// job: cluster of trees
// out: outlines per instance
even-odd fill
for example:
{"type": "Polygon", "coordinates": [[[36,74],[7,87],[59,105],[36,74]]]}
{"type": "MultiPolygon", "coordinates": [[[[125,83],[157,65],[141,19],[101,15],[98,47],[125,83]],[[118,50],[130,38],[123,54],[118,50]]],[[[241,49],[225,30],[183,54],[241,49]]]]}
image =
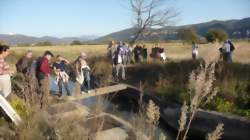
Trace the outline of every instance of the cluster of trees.
{"type": "Polygon", "coordinates": [[[83,45],[83,43],[82,42],[78,40],[75,40],[71,42],[70,45],[83,45]]]}
{"type": "MultiPolygon", "coordinates": [[[[21,44],[16,45],[21,47],[24,46],[51,46],[56,45],[48,41],[43,41],[45,42],[40,42],[33,44],[26,43],[22,44],[21,44]]],[[[83,45],[85,44],[77,40],[75,40],[71,42],[70,45],[83,45]]]]}
{"type": "Polygon", "coordinates": [[[43,41],[45,42],[39,42],[34,45],[37,46],[52,46],[54,44],[48,41],[43,41]]]}
{"type": "Polygon", "coordinates": [[[178,37],[182,40],[186,42],[204,42],[204,40],[205,38],[205,41],[210,42],[214,42],[218,41],[221,42],[227,39],[228,38],[228,34],[222,29],[212,29],[208,30],[208,31],[204,37],[199,36],[196,31],[195,29],[191,28],[183,28],[178,31],[178,37]]]}
{"type": "Polygon", "coordinates": [[[217,41],[221,42],[227,39],[228,38],[228,34],[222,29],[211,29],[207,32],[206,37],[207,41],[209,42],[213,42],[217,41]]]}

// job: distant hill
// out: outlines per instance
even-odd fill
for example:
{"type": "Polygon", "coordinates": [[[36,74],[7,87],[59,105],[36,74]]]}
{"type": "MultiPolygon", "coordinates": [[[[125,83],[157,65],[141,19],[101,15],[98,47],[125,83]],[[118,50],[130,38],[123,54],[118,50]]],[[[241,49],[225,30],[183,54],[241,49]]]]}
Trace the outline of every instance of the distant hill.
{"type": "MultiPolygon", "coordinates": [[[[178,39],[177,34],[178,34],[178,30],[182,28],[194,28],[200,36],[204,36],[207,32],[209,29],[218,28],[225,30],[229,35],[229,37],[235,39],[250,38],[250,18],[243,18],[245,19],[237,20],[231,20],[223,21],[215,20],[208,22],[196,24],[181,26],[170,26],[158,29],[147,29],[151,31],[152,33],[148,36],[140,39],[145,40],[150,40],[148,41],[157,40],[176,40],[178,39]]],[[[74,40],[78,40],[82,42],[95,43],[104,42],[112,39],[118,41],[122,40],[123,41],[127,41],[131,39],[133,37],[135,30],[134,28],[131,28],[112,33],[98,38],[97,36],[88,36],[72,37],[68,37],[60,38],[48,36],[40,37],[35,37],[16,34],[17,35],[12,35],[0,34],[0,41],[3,41],[11,45],[22,44],[29,44],[47,41],[51,42],[54,44],[69,44],[74,40]]]]}
{"type": "Polygon", "coordinates": [[[48,41],[54,44],[69,44],[73,41],[76,40],[78,40],[82,42],[89,41],[98,38],[97,36],[88,36],[72,37],[68,37],[60,38],[48,36],[41,37],[37,37],[29,36],[18,34],[10,35],[4,34],[0,34],[0,41],[1,41],[5,42],[11,45],[24,44],[32,44],[40,42],[48,41]]]}
{"type": "MultiPolygon", "coordinates": [[[[196,24],[181,26],[170,26],[158,29],[150,29],[154,32],[152,34],[146,37],[140,39],[147,40],[174,40],[178,39],[177,34],[178,34],[178,30],[182,28],[194,28],[200,36],[204,36],[207,32],[209,29],[218,28],[225,30],[229,35],[230,38],[239,39],[246,38],[250,38],[250,18],[244,18],[246,19],[237,20],[233,20],[221,21],[215,20],[208,22],[196,24]]],[[[93,41],[97,42],[101,42],[106,41],[111,39],[116,40],[130,40],[133,35],[135,31],[135,29],[131,28],[127,29],[104,36],[93,41]]]]}

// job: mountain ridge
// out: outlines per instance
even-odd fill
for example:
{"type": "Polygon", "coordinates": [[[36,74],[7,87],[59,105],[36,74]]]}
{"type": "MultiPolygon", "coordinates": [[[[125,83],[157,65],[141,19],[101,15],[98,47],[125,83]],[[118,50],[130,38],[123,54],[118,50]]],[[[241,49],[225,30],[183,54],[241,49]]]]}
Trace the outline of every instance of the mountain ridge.
{"type": "MultiPolygon", "coordinates": [[[[152,35],[140,39],[144,40],[177,40],[178,38],[177,34],[179,29],[184,28],[194,28],[200,36],[204,36],[207,32],[209,29],[218,28],[225,30],[228,34],[230,38],[237,39],[250,38],[250,17],[241,19],[221,20],[214,20],[206,22],[186,25],[176,26],[168,26],[163,28],[155,29],[147,29],[154,33],[150,34],[152,35]]],[[[99,37],[92,35],[88,35],[76,37],[61,37],[61,38],[50,36],[35,37],[26,35],[18,34],[12,35],[4,34],[0,34],[0,41],[6,42],[7,43],[11,45],[24,44],[32,44],[40,42],[48,41],[54,44],[70,44],[73,40],[78,40],[82,42],[86,42],[97,43],[107,41],[112,39],[113,40],[119,41],[120,40],[125,41],[129,41],[133,36],[135,32],[135,28],[129,28],[115,32],[99,37]]]]}

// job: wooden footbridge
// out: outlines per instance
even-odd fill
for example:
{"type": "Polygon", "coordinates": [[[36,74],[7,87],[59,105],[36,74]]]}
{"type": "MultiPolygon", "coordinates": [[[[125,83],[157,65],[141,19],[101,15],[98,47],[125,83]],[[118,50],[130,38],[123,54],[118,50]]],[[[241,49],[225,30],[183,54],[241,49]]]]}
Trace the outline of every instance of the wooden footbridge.
{"type": "MultiPolygon", "coordinates": [[[[129,88],[134,88],[135,90],[135,87],[130,86],[130,85],[118,83],[112,84],[114,85],[98,88],[91,90],[87,93],[82,92],[82,94],[80,94],[68,97],[65,97],[66,101],[70,101],[81,100],[92,97],[97,96],[106,95],[112,93],[119,93],[119,91],[125,90],[129,88]]],[[[0,105],[2,109],[5,113],[11,120],[15,125],[17,125],[22,121],[20,117],[15,111],[4,97],[0,95],[0,105]]]]}
{"type": "Polygon", "coordinates": [[[82,94],[66,97],[66,99],[70,101],[77,100],[81,100],[92,97],[97,96],[106,95],[112,93],[119,93],[119,91],[121,91],[125,90],[129,88],[132,88],[138,90],[137,88],[130,85],[119,83],[115,83],[117,84],[114,84],[110,86],[103,87],[94,89],[89,91],[88,93],[82,92],[82,94]]]}

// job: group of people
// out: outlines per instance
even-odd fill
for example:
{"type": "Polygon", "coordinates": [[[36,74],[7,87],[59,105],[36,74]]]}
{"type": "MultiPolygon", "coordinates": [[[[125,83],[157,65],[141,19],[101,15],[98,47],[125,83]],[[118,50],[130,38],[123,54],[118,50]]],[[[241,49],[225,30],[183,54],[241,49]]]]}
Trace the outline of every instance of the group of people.
{"type": "MultiPolygon", "coordinates": [[[[117,43],[113,42],[115,41],[110,41],[108,46],[107,49],[107,55],[110,61],[112,62],[113,66],[114,73],[114,77],[116,81],[123,80],[125,80],[125,66],[129,64],[133,64],[137,63],[146,62],[148,61],[148,52],[147,48],[145,44],[142,44],[130,45],[121,41],[117,43]]],[[[151,52],[150,56],[155,59],[159,59],[164,62],[166,62],[167,59],[166,54],[164,50],[164,48],[159,47],[157,43],[152,49],[152,54],[151,52]]]]}
{"type": "Polygon", "coordinates": [[[229,63],[233,61],[232,58],[232,54],[235,49],[235,47],[233,43],[231,42],[233,41],[228,40],[224,41],[224,42],[223,46],[219,49],[220,53],[220,58],[223,59],[224,62],[229,62],[229,63]]]}
{"type": "MultiPolygon", "coordinates": [[[[58,96],[62,97],[63,85],[68,96],[72,95],[68,84],[69,79],[69,75],[67,73],[67,66],[69,67],[70,62],[66,59],[60,55],[57,55],[53,64],[51,66],[50,61],[54,56],[52,52],[46,51],[42,56],[37,59],[33,58],[33,51],[27,51],[23,57],[19,59],[16,65],[17,72],[22,74],[36,82],[30,83],[36,85],[38,95],[41,95],[41,107],[45,107],[48,103],[49,90],[49,77],[52,70],[56,76],[56,81],[55,81],[58,86],[59,91],[58,96]]],[[[115,81],[124,80],[126,79],[125,70],[125,65],[135,63],[146,62],[148,58],[148,54],[146,45],[140,45],[140,44],[133,46],[127,44],[123,42],[116,43],[113,41],[111,41],[108,46],[108,51],[107,55],[113,66],[113,72],[115,81]]],[[[73,63],[73,70],[76,78],[74,79],[79,86],[81,93],[88,93],[91,87],[90,80],[91,82],[90,72],[90,68],[87,62],[87,56],[85,53],[81,53],[73,63]]],[[[5,45],[0,45],[0,94],[7,98],[11,91],[11,77],[14,72],[10,68],[6,60],[9,54],[9,46],[5,45]]],[[[226,62],[232,62],[232,53],[235,49],[233,43],[228,39],[219,50],[222,58],[226,62]]],[[[167,58],[164,49],[160,47],[156,44],[152,49],[150,56],[161,60],[165,62],[167,58]]],[[[192,44],[192,58],[197,60],[198,56],[198,46],[194,41],[192,44]]]]}
{"type": "MultiPolygon", "coordinates": [[[[55,81],[58,86],[59,91],[57,96],[61,97],[63,89],[62,90],[63,85],[68,96],[72,95],[71,94],[68,83],[69,79],[69,75],[67,73],[67,67],[70,63],[69,61],[60,55],[56,56],[54,63],[51,64],[52,58],[54,57],[53,53],[49,51],[45,51],[44,55],[36,59],[33,56],[33,52],[29,50],[25,54],[25,55],[18,60],[16,64],[16,68],[17,72],[24,75],[28,80],[33,79],[37,79],[32,83],[28,83],[36,86],[36,92],[39,97],[40,95],[40,102],[41,108],[46,108],[48,104],[48,99],[50,92],[49,77],[53,71],[57,79],[55,81]]],[[[73,68],[76,78],[76,82],[79,86],[81,93],[88,93],[91,87],[90,84],[90,68],[87,63],[87,56],[85,53],[81,53],[73,63],[73,68]]],[[[10,70],[10,67],[6,61],[9,54],[9,46],[5,45],[0,45],[0,92],[2,96],[7,97],[11,92],[11,77],[14,72],[10,70]]]]}
{"type": "MultiPolygon", "coordinates": [[[[219,60],[224,60],[222,61],[227,62],[229,63],[233,61],[232,56],[232,54],[235,49],[235,47],[231,40],[227,40],[223,43],[222,47],[219,48],[220,57],[219,60]]],[[[198,58],[198,45],[194,42],[192,42],[192,57],[194,60],[198,58]]]]}
{"type": "Polygon", "coordinates": [[[147,55],[148,57],[147,50],[147,49],[145,45],[135,45],[134,47],[128,44],[121,41],[120,42],[116,44],[114,41],[110,41],[110,42],[107,48],[107,55],[113,66],[114,76],[115,81],[123,80],[127,79],[125,77],[125,65],[137,63],[139,63],[143,61],[147,61],[147,55]]]}

